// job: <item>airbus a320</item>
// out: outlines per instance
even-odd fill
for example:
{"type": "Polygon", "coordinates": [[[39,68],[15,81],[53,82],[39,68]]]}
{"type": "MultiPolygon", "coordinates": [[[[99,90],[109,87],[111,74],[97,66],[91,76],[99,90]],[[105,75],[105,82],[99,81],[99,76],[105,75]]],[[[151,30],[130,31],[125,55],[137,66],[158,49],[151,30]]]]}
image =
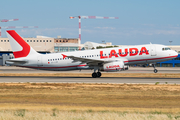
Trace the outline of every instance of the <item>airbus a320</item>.
{"type": "MultiPolygon", "coordinates": [[[[94,69],[94,73],[93,71],[92,76],[94,78],[101,77],[101,71],[113,72],[118,71],[125,68],[124,67],[125,65],[142,64],[154,63],[159,62],[166,61],[177,57],[178,53],[175,51],[166,46],[158,44],[152,44],[140,45],[124,47],[120,47],[101,49],[89,50],[58,53],[45,54],[41,54],[37,52],[26,42],[13,30],[8,30],[7,33],[8,38],[10,42],[13,53],[15,58],[14,59],[10,59],[6,61],[6,64],[29,68],[45,70],[62,71],[82,69],[94,69]]],[[[154,67],[154,72],[156,73],[159,71],[154,67]]]]}

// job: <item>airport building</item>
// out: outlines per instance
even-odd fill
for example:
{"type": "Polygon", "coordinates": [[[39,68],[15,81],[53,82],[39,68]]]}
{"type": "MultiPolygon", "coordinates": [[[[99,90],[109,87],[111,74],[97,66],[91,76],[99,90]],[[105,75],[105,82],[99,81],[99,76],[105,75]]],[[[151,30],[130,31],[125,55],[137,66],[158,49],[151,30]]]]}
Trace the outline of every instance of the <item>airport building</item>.
{"type": "Polygon", "coordinates": [[[78,38],[55,38],[54,41],[54,52],[57,52],[55,53],[59,52],[63,52],[74,51],[78,51],[81,47],[80,46],[80,42],[78,38]]]}
{"type": "MultiPolygon", "coordinates": [[[[26,42],[38,52],[54,52],[54,38],[45,38],[42,36],[38,36],[35,38],[23,38],[26,42]]],[[[12,51],[8,38],[0,38],[0,51],[1,53],[6,52],[12,52],[12,51]]]]}
{"type": "MultiPolygon", "coordinates": [[[[112,43],[101,43],[87,42],[83,44],[80,44],[80,42],[78,38],[61,38],[60,36],[57,38],[51,38],[43,36],[38,36],[35,38],[23,38],[29,45],[37,51],[37,52],[46,54],[47,53],[51,53],[56,52],[54,53],[61,52],[65,52],[82,50],[95,49],[99,46],[104,47],[109,46],[113,46],[112,43]]],[[[12,58],[13,58],[13,54],[11,48],[8,38],[0,38],[0,65],[5,65],[5,60],[12,58]]],[[[180,46],[167,46],[170,48],[179,52],[179,53],[178,57],[172,60],[167,61],[163,62],[160,62],[155,65],[158,67],[180,67],[180,46]]],[[[119,47],[126,46],[128,45],[119,45],[119,47]]]]}

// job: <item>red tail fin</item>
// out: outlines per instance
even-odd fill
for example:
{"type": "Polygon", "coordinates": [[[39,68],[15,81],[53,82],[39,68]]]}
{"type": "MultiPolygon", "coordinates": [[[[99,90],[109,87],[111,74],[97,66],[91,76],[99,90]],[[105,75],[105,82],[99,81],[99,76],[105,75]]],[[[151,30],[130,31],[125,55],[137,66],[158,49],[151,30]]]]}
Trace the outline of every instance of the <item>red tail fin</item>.
{"type": "Polygon", "coordinates": [[[30,47],[30,45],[25,42],[14,30],[8,30],[7,33],[8,33],[7,35],[9,39],[13,53],[15,58],[25,57],[29,55],[30,53],[30,51],[36,51],[30,47]]]}

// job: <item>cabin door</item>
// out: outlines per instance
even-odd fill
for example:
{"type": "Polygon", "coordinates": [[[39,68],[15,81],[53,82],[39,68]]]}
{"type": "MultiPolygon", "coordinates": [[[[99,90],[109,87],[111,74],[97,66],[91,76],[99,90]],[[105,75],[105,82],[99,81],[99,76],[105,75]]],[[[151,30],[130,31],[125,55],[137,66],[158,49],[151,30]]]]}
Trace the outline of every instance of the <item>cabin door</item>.
{"type": "Polygon", "coordinates": [[[43,66],[42,61],[42,56],[38,56],[37,61],[37,66],[43,66]]]}
{"type": "Polygon", "coordinates": [[[156,52],[156,46],[155,45],[151,45],[151,56],[156,56],[157,55],[156,52]]]}

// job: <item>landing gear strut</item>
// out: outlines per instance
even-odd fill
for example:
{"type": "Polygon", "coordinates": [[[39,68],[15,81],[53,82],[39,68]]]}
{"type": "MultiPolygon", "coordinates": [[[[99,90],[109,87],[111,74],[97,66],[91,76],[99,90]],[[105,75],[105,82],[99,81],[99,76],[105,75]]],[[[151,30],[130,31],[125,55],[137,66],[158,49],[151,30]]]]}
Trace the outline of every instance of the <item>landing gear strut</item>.
{"type": "Polygon", "coordinates": [[[92,77],[95,78],[97,77],[101,77],[101,71],[100,73],[98,68],[94,68],[94,72],[92,73],[92,77]],[[96,71],[96,70],[98,70],[97,74],[96,71]]]}
{"type": "Polygon", "coordinates": [[[156,67],[154,63],[153,65],[154,69],[154,73],[157,73],[159,71],[154,67],[156,67]]]}

